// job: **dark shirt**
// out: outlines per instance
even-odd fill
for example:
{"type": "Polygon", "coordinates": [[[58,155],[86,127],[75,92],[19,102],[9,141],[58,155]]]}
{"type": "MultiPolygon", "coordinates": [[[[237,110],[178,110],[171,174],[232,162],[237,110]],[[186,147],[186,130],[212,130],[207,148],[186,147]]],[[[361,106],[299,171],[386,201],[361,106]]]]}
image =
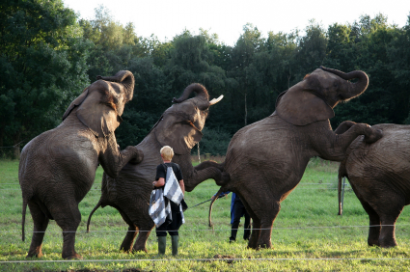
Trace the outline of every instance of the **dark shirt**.
{"type": "Polygon", "coordinates": [[[182,180],[183,179],[181,169],[180,171],[180,166],[177,164],[172,162],[170,163],[166,163],[158,165],[156,171],[156,175],[155,180],[158,181],[158,179],[162,177],[162,178],[166,179],[166,169],[171,166],[176,177],[178,181],[182,180]],[[164,166],[165,164],[165,168],[164,166]]]}

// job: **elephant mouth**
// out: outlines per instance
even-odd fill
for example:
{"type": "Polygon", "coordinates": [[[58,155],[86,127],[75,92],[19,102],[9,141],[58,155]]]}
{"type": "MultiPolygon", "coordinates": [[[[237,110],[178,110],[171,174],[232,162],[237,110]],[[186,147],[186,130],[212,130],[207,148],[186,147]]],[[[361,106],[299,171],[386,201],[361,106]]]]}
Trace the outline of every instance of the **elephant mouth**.
{"type": "Polygon", "coordinates": [[[203,135],[202,131],[198,128],[197,128],[193,122],[189,120],[186,122],[198,132],[202,135],[203,135]]]}

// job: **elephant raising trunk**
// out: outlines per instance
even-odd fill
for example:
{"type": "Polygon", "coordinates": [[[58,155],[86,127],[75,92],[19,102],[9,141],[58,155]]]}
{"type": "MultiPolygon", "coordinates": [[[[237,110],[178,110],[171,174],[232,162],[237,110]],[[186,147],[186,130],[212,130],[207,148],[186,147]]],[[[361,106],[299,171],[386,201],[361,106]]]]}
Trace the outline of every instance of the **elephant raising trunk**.
{"type": "Polygon", "coordinates": [[[325,71],[329,72],[338,76],[343,79],[348,80],[354,79],[356,78],[359,80],[355,83],[349,82],[347,82],[347,90],[342,90],[344,91],[342,95],[344,99],[342,100],[346,101],[354,98],[362,94],[367,88],[369,84],[369,79],[366,73],[362,71],[358,70],[347,73],[340,71],[340,70],[328,68],[321,66],[320,68],[325,71]]]}
{"type": "Polygon", "coordinates": [[[180,103],[184,101],[189,97],[192,92],[196,93],[195,99],[197,100],[197,104],[199,109],[204,110],[213,105],[219,102],[223,97],[223,95],[219,96],[216,100],[215,98],[210,101],[209,100],[209,95],[207,89],[202,85],[197,83],[193,83],[186,87],[182,95],[178,98],[173,97],[173,103],[180,103]]]}
{"type": "Polygon", "coordinates": [[[126,96],[128,101],[132,100],[133,96],[135,80],[134,81],[134,76],[131,71],[126,70],[122,70],[118,72],[113,76],[102,76],[98,75],[96,79],[101,79],[106,81],[115,82],[121,83],[125,88],[126,96]]]}
{"type": "Polygon", "coordinates": [[[208,92],[203,85],[195,83],[186,87],[182,95],[178,98],[173,99],[174,104],[164,112],[146,137],[137,145],[143,154],[143,161],[137,165],[127,164],[121,171],[118,177],[112,178],[104,172],[102,183],[102,194],[98,203],[90,214],[87,225],[87,232],[90,228],[91,216],[100,207],[111,206],[117,209],[129,227],[125,237],[119,249],[129,252],[138,251],[147,251],[146,243],[154,223],[148,213],[150,196],[152,189],[152,182],[155,178],[156,169],[158,165],[163,163],[159,150],[165,145],[169,145],[173,148],[175,155],[172,161],[178,164],[182,172],[186,191],[190,192],[201,182],[210,178],[216,179],[222,170],[216,162],[206,161],[194,167],[191,161],[191,150],[201,139],[203,135],[202,131],[211,106],[222,100],[222,95],[217,99],[209,100],[208,92]],[[188,98],[192,92],[197,93],[194,97],[188,98]]]}
{"type": "Polygon", "coordinates": [[[249,248],[271,247],[271,231],[275,220],[281,208],[281,203],[300,182],[310,158],[316,156],[329,160],[342,162],[346,157],[346,150],[359,135],[364,135],[363,140],[366,144],[374,143],[382,137],[382,131],[362,123],[354,124],[341,134],[334,132],[331,127],[329,119],[335,116],[333,109],[339,102],[348,100],[357,96],[364,92],[368,85],[368,77],[363,71],[354,71],[347,73],[322,67],[315,70],[298,83],[291,87],[277,98],[276,109],[272,115],[239,130],[233,137],[228,147],[223,168],[219,176],[214,175],[216,183],[225,191],[230,191],[237,194],[252,218],[253,224],[252,234],[248,244],[249,248]],[[357,77],[358,83],[353,83],[346,81],[357,77]]]}
{"type": "Polygon", "coordinates": [[[195,92],[197,98],[201,98],[206,100],[209,101],[209,95],[207,90],[202,84],[194,83],[192,84],[191,84],[185,88],[182,94],[179,98],[173,98],[173,103],[180,103],[186,100],[192,92],[195,92]]]}

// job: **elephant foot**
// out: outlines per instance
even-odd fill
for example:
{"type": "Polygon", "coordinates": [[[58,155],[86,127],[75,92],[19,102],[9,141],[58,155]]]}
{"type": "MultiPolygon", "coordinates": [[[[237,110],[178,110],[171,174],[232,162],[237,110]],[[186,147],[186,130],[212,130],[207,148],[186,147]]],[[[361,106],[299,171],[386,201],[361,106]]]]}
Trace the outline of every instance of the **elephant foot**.
{"type": "Polygon", "coordinates": [[[70,260],[82,260],[83,258],[82,256],[76,253],[72,254],[74,255],[66,256],[63,254],[63,259],[70,260]]]}
{"type": "Polygon", "coordinates": [[[38,253],[36,253],[32,254],[28,253],[26,257],[26,259],[37,258],[42,258],[43,256],[42,252],[38,253]]]}
{"type": "Polygon", "coordinates": [[[389,241],[391,242],[383,242],[385,243],[381,242],[380,245],[380,247],[385,248],[390,248],[398,246],[396,245],[398,244],[394,241],[389,241]]]}
{"type": "Polygon", "coordinates": [[[35,250],[29,250],[28,255],[27,253],[26,259],[31,258],[39,258],[43,257],[43,255],[41,247],[42,246],[35,248],[35,250]]]}
{"type": "Polygon", "coordinates": [[[372,239],[370,240],[369,238],[368,243],[368,245],[372,247],[373,246],[380,246],[379,241],[377,240],[372,239]]]}
{"type": "Polygon", "coordinates": [[[252,240],[251,240],[248,242],[247,249],[256,249],[254,250],[258,249],[257,243],[252,242],[252,240]]]}
{"type": "Polygon", "coordinates": [[[264,244],[259,244],[258,247],[258,249],[273,249],[272,244],[270,243],[262,243],[264,244]]]}
{"type": "Polygon", "coordinates": [[[122,247],[121,246],[120,251],[124,253],[128,253],[128,254],[133,252],[133,249],[131,248],[127,248],[129,249],[122,247]]]}
{"type": "Polygon", "coordinates": [[[372,129],[372,134],[368,135],[365,136],[364,141],[369,144],[373,143],[377,141],[381,138],[382,138],[383,134],[382,130],[378,129],[372,129]]]}

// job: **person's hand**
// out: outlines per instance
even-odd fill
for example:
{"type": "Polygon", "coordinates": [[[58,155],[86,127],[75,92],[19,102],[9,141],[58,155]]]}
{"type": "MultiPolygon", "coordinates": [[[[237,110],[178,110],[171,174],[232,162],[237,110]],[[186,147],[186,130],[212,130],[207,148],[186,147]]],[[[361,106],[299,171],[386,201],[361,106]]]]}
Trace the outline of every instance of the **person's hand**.
{"type": "Polygon", "coordinates": [[[152,184],[155,189],[156,185],[155,187],[156,184],[156,181],[153,181],[152,184]]]}

